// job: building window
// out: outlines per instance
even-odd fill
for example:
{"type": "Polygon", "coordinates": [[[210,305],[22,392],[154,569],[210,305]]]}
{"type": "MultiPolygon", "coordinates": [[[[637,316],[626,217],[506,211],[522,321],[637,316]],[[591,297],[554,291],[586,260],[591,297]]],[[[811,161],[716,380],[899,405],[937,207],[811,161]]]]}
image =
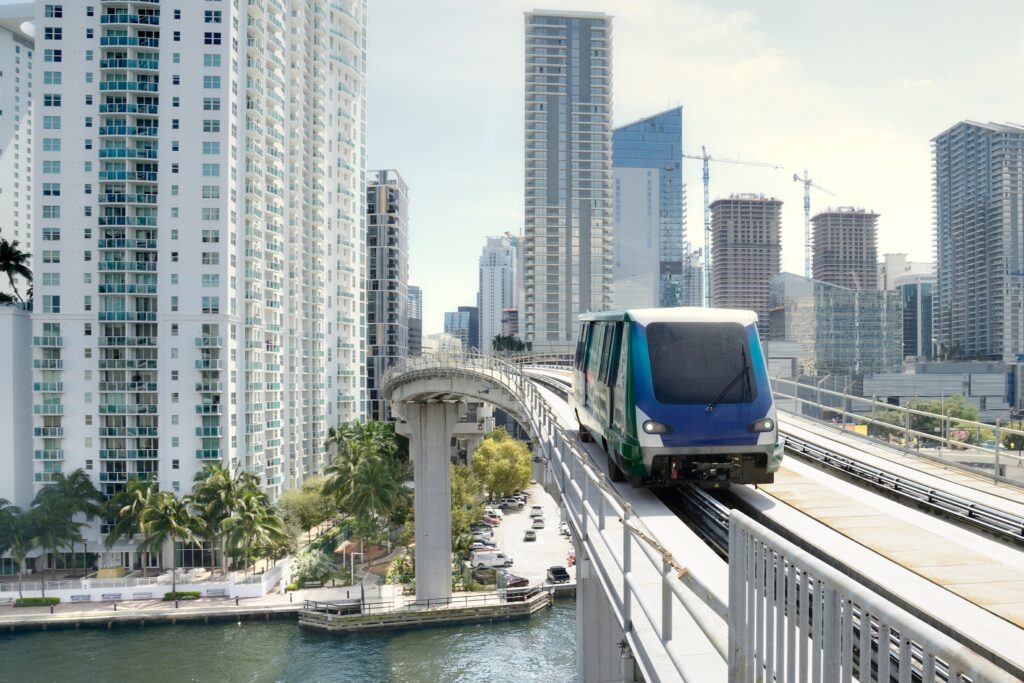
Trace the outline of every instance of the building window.
{"type": "Polygon", "coordinates": [[[43,103],[45,107],[61,107],[61,95],[57,94],[44,94],[44,99],[43,103]]]}
{"type": "Polygon", "coordinates": [[[203,131],[207,133],[219,133],[221,129],[220,120],[216,120],[204,119],[203,124],[203,131]]]}
{"type": "Polygon", "coordinates": [[[202,243],[219,243],[219,230],[213,230],[203,229],[202,232],[202,243]]]}
{"type": "Polygon", "coordinates": [[[63,10],[62,5],[56,4],[48,4],[44,6],[44,17],[49,18],[63,18],[63,10]]]}
{"type": "Polygon", "coordinates": [[[60,295],[43,295],[43,313],[60,313],[60,295]]]}
{"type": "Polygon", "coordinates": [[[44,85],[60,85],[62,82],[62,72],[56,71],[44,71],[43,81],[44,85]]]}
{"type": "Polygon", "coordinates": [[[219,252],[202,252],[202,265],[219,265],[219,252]]]}
{"type": "Polygon", "coordinates": [[[47,174],[60,174],[61,170],[61,162],[58,160],[44,160],[42,167],[42,173],[47,174]]]}
{"type": "Polygon", "coordinates": [[[205,23],[221,23],[221,19],[222,13],[218,10],[206,10],[204,13],[204,19],[205,23]]]}
{"type": "Polygon", "coordinates": [[[204,185],[202,189],[202,197],[206,199],[212,199],[220,197],[220,186],[216,185],[204,185]]]}
{"type": "Polygon", "coordinates": [[[42,183],[42,192],[43,196],[60,196],[61,192],[61,188],[60,183],[42,183]]]}
{"type": "Polygon", "coordinates": [[[220,177],[220,165],[216,163],[204,163],[202,166],[202,177],[220,177]]]}
{"type": "Polygon", "coordinates": [[[203,155],[218,155],[220,152],[220,143],[217,141],[204,141],[202,144],[203,155]]]}
{"type": "MultiPolygon", "coordinates": [[[[204,296],[202,299],[202,308],[201,312],[204,314],[220,314],[219,297],[213,296],[208,297],[204,296]]],[[[44,298],[44,309],[45,307],[45,296],[44,298]]]]}
{"type": "Polygon", "coordinates": [[[219,287],[219,274],[203,274],[201,279],[202,287],[219,287]]]}
{"type": "Polygon", "coordinates": [[[44,40],[62,40],[62,28],[58,27],[44,27],[44,40]]]}
{"type": "Polygon", "coordinates": [[[221,32],[204,32],[204,43],[207,45],[221,45],[221,32]]]}
{"type": "Polygon", "coordinates": [[[219,111],[221,108],[221,102],[220,98],[216,97],[203,97],[203,109],[207,111],[219,111]]]}
{"type": "Polygon", "coordinates": [[[53,250],[43,250],[42,255],[42,259],[43,263],[60,263],[60,252],[53,250]]]}
{"type": "Polygon", "coordinates": [[[44,49],[44,62],[55,63],[62,62],[62,50],[58,49],[44,49]]]}
{"type": "Polygon", "coordinates": [[[214,221],[219,220],[219,208],[215,207],[203,207],[202,210],[202,220],[207,221],[214,221]]]}
{"type": "Polygon", "coordinates": [[[218,76],[212,76],[208,75],[203,77],[203,85],[204,89],[219,89],[221,86],[221,78],[218,76]]]}
{"type": "MultiPolygon", "coordinates": [[[[57,130],[61,129],[61,116],[43,116],[43,128],[49,130],[57,130]]],[[[59,147],[59,141],[58,144],[59,147]]]]}
{"type": "Polygon", "coordinates": [[[204,67],[221,67],[221,55],[217,54],[206,53],[204,56],[204,67]]]}

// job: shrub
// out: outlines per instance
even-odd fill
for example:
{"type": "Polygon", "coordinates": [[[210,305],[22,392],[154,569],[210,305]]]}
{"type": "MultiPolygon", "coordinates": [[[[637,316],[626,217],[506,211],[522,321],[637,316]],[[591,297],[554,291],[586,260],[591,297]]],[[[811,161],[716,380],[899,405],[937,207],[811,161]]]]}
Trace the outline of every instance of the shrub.
{"type": "Polygon", "coordinates": [[[286,592],[290,592],[298,590],[300,587],[299,583],[294,581],[287,584],[286,588],[286,592]]]}
{"type": "Polygon", "coordinates": [[[333,558],[325,552],[310,550],[297,555],[292,562],[292,575],[296,582],[303,583],[315,581],[322,581],[331,575],[335,568],[333,558]]]}
{"type": "Polygon", "coordinates": [[[56,597],[31,597],[27,598],[20,598],[16,599],[14,606],[19,607],[49,606],[58,604],[60,602],[60,598],[56,597]]]}
{"type": "Polygon", "coordinates": [[[200,591],[178,591],[177,593],[173,592],[166,592],[163,599],[164,601],[185,600],[194,600],[200,597],[200,591]]]}

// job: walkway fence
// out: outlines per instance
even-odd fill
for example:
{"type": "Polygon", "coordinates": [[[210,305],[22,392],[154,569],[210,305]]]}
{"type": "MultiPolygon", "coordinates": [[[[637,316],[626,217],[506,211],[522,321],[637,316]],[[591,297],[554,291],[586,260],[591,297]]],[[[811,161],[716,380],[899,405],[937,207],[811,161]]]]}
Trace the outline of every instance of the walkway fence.
{"type": "Polygon", "coordinates": [[[729,562],[729,682],[782,681],[921,681],[925,683],[1008,682],[1016,679],[962,645],[864,587],[836,569],[734,510],[730,519],[729,562]]]}

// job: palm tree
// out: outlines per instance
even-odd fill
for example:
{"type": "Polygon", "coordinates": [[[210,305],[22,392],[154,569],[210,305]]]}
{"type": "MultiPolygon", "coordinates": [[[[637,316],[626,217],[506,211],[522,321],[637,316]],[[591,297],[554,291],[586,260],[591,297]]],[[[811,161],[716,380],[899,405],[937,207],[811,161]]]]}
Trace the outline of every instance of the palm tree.
{"type": "Polygon", "coordinates": [[[196,539],[195,528],[196,522],[189,508],[189,500],[177,498],[172,492],[161,491],[151,496],[149,505],[143,510],[140,520],[141,524],[140,528],[143,538],[138,550],[160,553],[168,540],[172,543],[172,593],[175,597],[177,606],[176,574],[177,562],[176,542],[187,543],[194,543],[196,539]]]}
{"type": "MultiPolygon", "coordinates": [[[[125,489],[106,501],[102,508],[106,517],[113,520],[113,524],[105,539],[104,545],[109,550],[122,538],[130,539],[140,531],[143,511],[149,506],[153,495],[158,491],[154,481],[141,481],[136,478],[128,479],[125,489]]],[[[159,558],[162,571],[162,553],[159,558]]]]}
{"type": "Polygon", "coordinates": [[[0,272],[6,275],[15,297],[19,301],[24,301],[19,293],[14,279],[19,276],[31,283],[32,273],[28,265],[31,257],[29,253],[21,251],[18,247],[18,240],[10,241],[0,237],[0,272]]]}
{"type": "Polygon", "coordinates": [[[80,530],[86,523],[74,522],[68,502],[62,499],[52,490],[47,488],[41,490],[28,514],[33,522],[36,544],[42,548],[47,559],[45,569],[49,568],[51,581],[53,579],[56,567],[56,551],[66,545],[84,541],[80,530]]]}
{"type": "Polygon", "coordinates": [[[8,501],[0,499],[0,554],[8,552],[18,566],[19,597],[23,597],[24,566],[27,554],[35,545],[34,539],[36,535],[32,517],[16,506],[11,505],[8,501]]]}
{"type": "MultiPolygon", "coordinates": [[[[83,513],[89,522],[100,514],[103,497],[93,484],[91,479],[80,467],[69,474],[56,473],[51,482],[37,494],[37,500],[44,495],[52,495],[63,501],[68,508],[72,516],[77,513],[83,513]]],[[[71,538],[72,565],[75,566],[75,539],[71,538]]]]}
{"type": "Polygon", "coordinates": [[[231,517],[239,500],[246,495],[257,495],[267,498],[260,487],[260,479],[254,474],[242,472],[232,477],[229,471],[219,464],[209,463],[196,475],[193,487],[192,501],[202,522],[202,537],[210,542],[212,547],[219,547],[222,566],[222,573],[226,575],[228,570],[228,541],[222,526],[223,520],[231,517]]]}
{"type": "Polygon", "coordinates": [[[368,520],[378,520],[387,516],[399,502],[401,494],[401,486],[396,475],[395,468],[392,464],[380,459],[374,458],[366,461],[357,469],[352,485],[352,491],[348,501],[351,512],[361,519],[368,520]]]}
{"type": "Polygon", "coordinates": [[[244,571],[247,572],[251,549],[254,545],[272,547],[286,543],[288,539],[283,529],[283,525],[280,518],[269,504],[267,497],[261,492],[248,492],[237,501],[232,515],[222,521],[221,526],[233,549],[241,551],[244,571]]]}

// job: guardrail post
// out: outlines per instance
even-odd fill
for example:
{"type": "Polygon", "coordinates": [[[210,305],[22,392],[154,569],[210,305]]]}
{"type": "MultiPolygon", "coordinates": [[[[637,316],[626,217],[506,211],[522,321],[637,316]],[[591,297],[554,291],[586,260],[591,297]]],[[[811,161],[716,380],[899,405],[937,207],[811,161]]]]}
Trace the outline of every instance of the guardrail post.
{"type": "Polygon", "coordinates": [[[1000,459],[1001,437],[1001,432],[999,420],[996,420],[995,427],[994,467],[993,480],[997,483],[1001,477],[1000,470],[1000,459]]]}
{"type": "Polygon", "coordinates": [[[627,526],[630,515],[630,511],[628,507],[623,512],[623,579],[622,583],[623,627],[624,632],[628,633],[631,629],[631,597],[629,583],[629,578],[631,573],[632,535],[627,526]]]}
{"type": "Polygon", "coordinates": [[[669,582],[672,575],[672,567],[667,557],[663,557],[662,562],[662,613],[661,636],[663,644],[667,647],[672,639],[673,631],[672,623],[673,595],[669,582]]]}

